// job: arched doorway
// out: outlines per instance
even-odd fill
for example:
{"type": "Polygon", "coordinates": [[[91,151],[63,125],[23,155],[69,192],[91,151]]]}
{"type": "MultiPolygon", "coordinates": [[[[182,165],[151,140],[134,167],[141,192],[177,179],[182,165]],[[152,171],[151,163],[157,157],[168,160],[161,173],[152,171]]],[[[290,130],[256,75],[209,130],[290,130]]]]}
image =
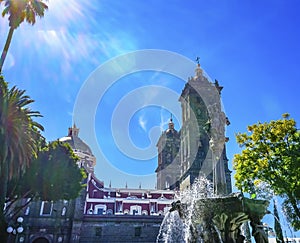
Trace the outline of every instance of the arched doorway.
{"type": "Polygon", "coordinates": [[[43,237],[40,237],[36,239],[31,243],[50,243],[48,239],[47,241],[47,239],[43,237]]]}

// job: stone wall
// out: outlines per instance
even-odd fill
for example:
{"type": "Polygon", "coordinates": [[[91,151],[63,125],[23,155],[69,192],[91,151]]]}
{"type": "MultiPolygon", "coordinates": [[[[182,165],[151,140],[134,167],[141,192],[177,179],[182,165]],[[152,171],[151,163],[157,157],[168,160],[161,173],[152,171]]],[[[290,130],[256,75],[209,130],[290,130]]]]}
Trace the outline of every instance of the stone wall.
{"type": "Polygon", "coordinates": [[[160,226],[164,216],[129,216],[119,215],[109,216],[105,216],[85,216],[82,225],[80,238],[79,242],[83,243],[104,242],[119,242],[117,243],[126,242],[148,242],[146,243],[156,242],[156,238],[159,232],[160,226]]]}

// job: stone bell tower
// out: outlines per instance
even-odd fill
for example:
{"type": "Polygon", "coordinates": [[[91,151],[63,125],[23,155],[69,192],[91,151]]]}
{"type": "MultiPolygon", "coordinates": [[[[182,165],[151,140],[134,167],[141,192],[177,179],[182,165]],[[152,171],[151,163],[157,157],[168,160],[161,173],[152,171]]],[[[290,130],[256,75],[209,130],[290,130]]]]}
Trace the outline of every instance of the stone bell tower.
{"type": "Polygon", "coordinates": [[[213,182],[214,186],[214,192],[218,194],[227,194],[232,192],[231,183],[230,172],[228,168],[228,160],[226,156],[225,140],[225,125],[229,123],[221,107],[221,102],[220,97],[223,87],[219,86],[218,80],[214,83],[210,82],[204,74],[199,62],[195,71],[195,76],[189,78],[183,90],[179,99],[182,109],[182,120],[181,137],[180,160],[181,164],[180,187],[182,189],[189,188],[199,176],[204,176],[213,182]]]}
{"type": "Polygon", "coordinates": [[[164,184],[168,179],[166,178],[172,178],[172,188],[178,187],[182,190],[189,188],[197,178],[204,176],[213,182],[215,194],[228,194],[232,192],[231,183],[231,172],[228,168],[228,160],[226,154],[225,139],[225,125],[230,123],[222,110],[220,97],[222,88],[217,81],[211,83],[206,76],[198,63],[195,72],[195,76],[190,78],[183,89],[179,100],[181,104],[182,112],[182,126],[179,133],[176,130],[176,136],[168,139],[168,131],[171,131],[170,126],[161,136],[158,143],[158,156],[157,181],[158,189],[165,189],[164,184]],[[176,156],[174,160],[171,155],[170,150],[176,151],[176,156]]]}
{"type": "Polygon", "coordinates": [[[168,126],[168,129],[164,131],[161,135],[157,144],[158,152],[158,166],[155,172],[157,173],[157,189],[174,189],[179,188],[179,179],[180,163],[179,159],[180,159],[179,153],[180,143],[180,136],[179,131],[175,130],[173,121],[171,116],[168,126]]]}

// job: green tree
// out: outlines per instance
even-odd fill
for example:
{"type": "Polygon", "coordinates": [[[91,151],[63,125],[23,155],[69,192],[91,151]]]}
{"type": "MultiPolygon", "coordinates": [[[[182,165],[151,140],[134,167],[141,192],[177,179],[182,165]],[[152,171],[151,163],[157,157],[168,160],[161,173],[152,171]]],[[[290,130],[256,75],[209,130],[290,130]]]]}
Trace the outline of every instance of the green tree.
{"type": "Polygon", "coordinates": [[[256,195],[259,189],[259,184],[266,183],[275,194],[281,196],[284,200],[283,206],[285,211],[292,226],[296,229],[300,229],[300,209],[299,205],[300,193],[300,134],[297,130],[295,120],[289,118],[289,114],[284,114],[282,119],[265,123],[258,123],[248,127],[248,133],[240,133],[236,135],[237,141],[240,146],[244,148],[241,153],[234,156],[234,168],[236,171],[235,177],[237,189],[256,195]]]}
{"type": "Polygon", "coordinates": [[[25,184],[20,188],[24,191],[32,190],[39,199],[55,201],[62,199],[68,200],[77,198],[83,186],[82,182],[85,176],[83,169],[80,169],[76,163],[78,161],[78,157],[74,154],[72,149],[69,144],[64,143],[57,141],[48,144],[39,154],[37,158],[33,160],[32,164],[24,175],[23,179],[25,184]]]}
{"type": "Polygon", "coordinates": [[[9,187],[8,187],[10,206],[6,208],[5,214],[15,215],[32,200],[55,201],[62,199],[68,200],[77,198],[84,185],[82,183],[85,176],[83,169],[80,169],[76,163],[79,158],[74,154],[70,145],[57,141],[48,144],[42,148],[37,157],[33,159],[30,165],[24,174],[18,179],[10,181],[9,187]],[[24,198],[31,199],[26,201],[27,203],[23,205],[19,205],[19,199],[24,198]]]}
{"type": "Polygon", "coordinates": [[[14,32],[24,20],[30,24],[34,25],[36,21],[36,16],[43,17],[44,15],[44,11],[48,9],[48,6],[41,0],[0,0],[0,4],[3,2],[5,6],[1,16],[9,15],[8,19],[9,21],[9,32],[1,55],[0,62],[0,74],[2,71],[3,65],[7,55],[8,51],[12,38],[14,32]]]}
{"type": "Polygon", "coordinates": [[[14,86],[13,88],[9,89],[7,84],[4,80],[2,76],[0,76],[0,232],[3,232],[3,227],[5,227],[5,221],[3,212],[5,201],[8,195],[8,185],[10,181],[18,179],[26,170],[30,163],[31,159],[37,155],[39,143],[41,136],[40,132],[44,128],[38,123],[32,120],[34,119],[32,118],[41,116],[39,112],[33,111],[27,107],[34,101],[30,97],[26,95],[24,90],[20,90],[14,86]]]}

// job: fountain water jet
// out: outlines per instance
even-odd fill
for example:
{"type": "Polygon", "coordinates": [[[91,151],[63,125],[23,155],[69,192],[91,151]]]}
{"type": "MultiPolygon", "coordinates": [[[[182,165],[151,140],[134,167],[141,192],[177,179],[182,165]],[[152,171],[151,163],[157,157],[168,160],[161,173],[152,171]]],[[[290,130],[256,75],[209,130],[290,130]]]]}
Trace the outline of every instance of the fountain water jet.
{"type": "Polygon", "coordinates": [[[173,203],[169,213],[167,213],[161,226],[157,241],[167,243],[178,242],[222,243],[220,242],[231,243],[237,243],[244,242],[245,237],[241,235],[241,225],[245,222],[249,221],[252,228],[252,234],[257,243],[268,243],[267,236],[261,223],[262,217],[267,213],[267,209],[269,202],[265,200],[256,200],[245,198],[241,193],[237,193],[226,196],[217,196],[212,193],[212,187],[211,182],[206,179],[202,178],[194,183],[191,190],[187,190],[183,192],[179,193],[177,200],[173,203]]]}

